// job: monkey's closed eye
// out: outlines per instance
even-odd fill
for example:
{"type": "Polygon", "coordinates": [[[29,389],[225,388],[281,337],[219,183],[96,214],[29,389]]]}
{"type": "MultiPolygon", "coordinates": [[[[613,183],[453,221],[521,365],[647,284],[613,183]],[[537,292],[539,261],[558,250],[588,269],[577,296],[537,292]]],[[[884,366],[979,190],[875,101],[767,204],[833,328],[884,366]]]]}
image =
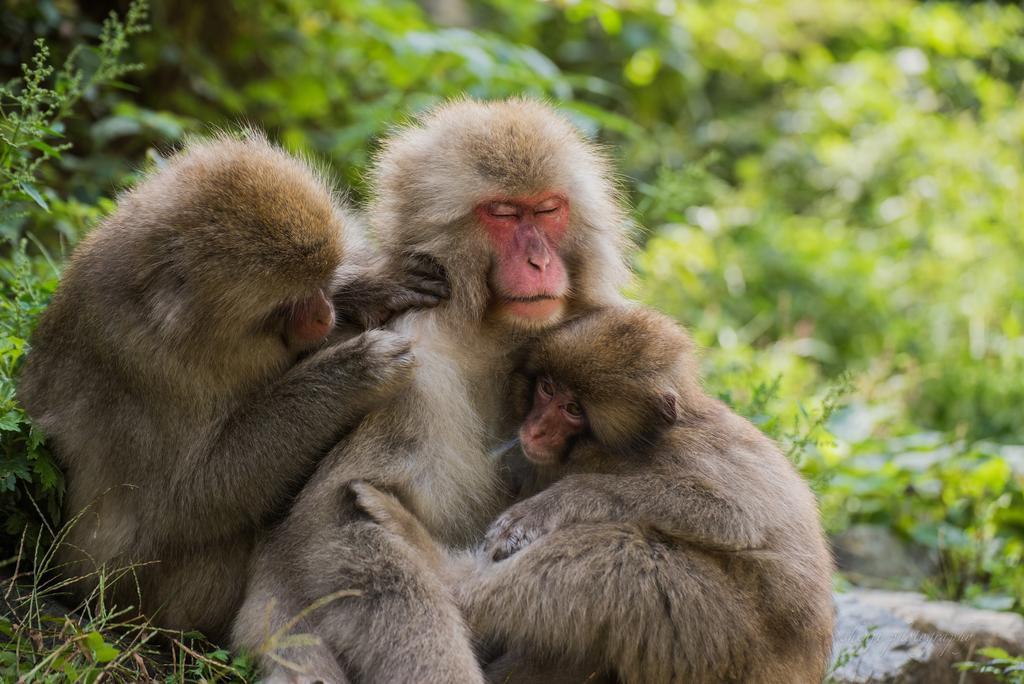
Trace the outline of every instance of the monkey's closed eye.
{"type": "Polygon", "coordinates": [[[560,202],[555,199],[550,199],[541,203],[534,208],[534,214],[549,214],[556,213],[562,206],[560,202]]]}
{"type": "Polygon", "coordinates": [[[491,205],[488,210],[488,213],[492,216],[502,218],[506,218],[517,217],[519,213],[518,208],[513,205],[505,203],[497,203],[491,205]]]}
{"type": "Polygon", "coordinates": [[[541,394],[545,397],[549,398],[553,396],[554,392],[554,388],[553,384],[550,379],[546,378],[541,378],[538,382],[538,388],[541,394]]]}

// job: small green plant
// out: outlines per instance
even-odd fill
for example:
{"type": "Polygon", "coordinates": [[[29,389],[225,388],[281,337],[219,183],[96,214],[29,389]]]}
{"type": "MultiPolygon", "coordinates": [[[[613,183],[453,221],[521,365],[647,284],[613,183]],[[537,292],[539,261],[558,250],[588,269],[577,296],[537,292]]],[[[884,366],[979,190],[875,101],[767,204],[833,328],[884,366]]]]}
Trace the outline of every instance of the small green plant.
{"type": "Polygon", "coordinates": [[[719,398],[732,406],[737,412],[746,417],[768,435],[779,442],[789,460],[805,470],[813,470],[812,475],[822,475],[814,459],[821,448],[833,444],[833,439],[828,427],[829,421],[844,405],[854,386],[850,374],[842,373],[826,384],[821,399],[788,404],[781,399],[782,376],[776,375],[766,380],[757,379],[751,383],[742,381],[750,370],[733,368],[720,378],[711,378],[717,388],[728,382],[718,393],[719,398]]]}
{"type": "Polygon", "coordinates": [[[122,61],[131,36],[148,30],[146,23],[148,7],[144,0],[133,0],[123,21],[113,12],[104,20],[98,45],[94,48],[79,44],[71,50],[60,68],[55,68],[50,61],[50,49],[42,39],[35,41],[35,54],[29,63],[22,65],[22,77],[0,86],[0,226],[25,211],[24,204],[31,201],[44,211],[49,209],[48,202],[36,185],[37,172],[43,163],[58,159],[71,144],[63,140],[64,121],[86,92],[99,87],[119,84],[119,79],[129,72],[140,69],[141,65],[122,61]]]}
{"type": "Polygon", "coordinates": [[[982,648],[977,653],[988,660],[982,661],[966,661],[955,664],[961,672],[972,672],[991,676],[995,681],[1007,684],[1024,684],[1024,656],[1010,656],[1005,650],[998,648],[982,648]]]}
{"type": "Polygon", "coordinates": [[[875,634],[876,626],[870,626],[865,633],[857,643],[843,649],[836,655],[825,677],[824,684],[833,684],[836,680],[835,673],[843,667],[857,658],[864,653],[875,634]]]}

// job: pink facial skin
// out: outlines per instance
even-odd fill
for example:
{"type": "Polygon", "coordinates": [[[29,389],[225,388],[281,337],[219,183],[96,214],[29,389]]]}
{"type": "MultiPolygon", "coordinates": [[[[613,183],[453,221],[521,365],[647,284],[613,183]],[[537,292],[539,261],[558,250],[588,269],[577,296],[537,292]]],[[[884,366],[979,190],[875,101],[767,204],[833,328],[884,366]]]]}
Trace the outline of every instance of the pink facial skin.
{"type": "Polygon", "coordinates": [[[298,302],[291,307],[285,328],[285,335],[287,346],[291,349],[297,351],[303,351],[310,348],[323,341],[334,327],[335,321],[335,313],[333,305],[322,290],[318,289],[316,293],[298,302]]]}
{"type": "Polygon", "coordinates": [[[484,227],[497,256],[492,282],[498,306],[504,314],[536,323],[558,320],[564,308],[564,300],[569,288],[568,274],[557,250],[567,230],[569,215],[569,201],[564,195],[557,193],[544,193],[526,197],[497,198],[483,202],[475,208],[477,216],[484,227]]]}
{"type": "Polygon", "coordinates": [[[552,465],[558,463],[566,453],[571,439],[583,432],[586,427],[586,419],[582,409],[572,392],[556,385],[547,378],[541,378],[537,381],[531,409],[519,431],[520,444],[527,459],[537,465],[552,465]]]}

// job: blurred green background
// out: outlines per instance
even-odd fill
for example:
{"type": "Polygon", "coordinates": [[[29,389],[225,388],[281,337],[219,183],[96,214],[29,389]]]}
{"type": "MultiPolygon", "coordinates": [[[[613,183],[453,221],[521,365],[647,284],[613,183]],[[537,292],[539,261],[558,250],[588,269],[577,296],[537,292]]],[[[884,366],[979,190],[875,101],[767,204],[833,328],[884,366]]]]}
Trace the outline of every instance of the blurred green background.
{"type": "Polygon", "coordinates": [[[110,9],[126,17],[127,3],[4,0],[0,17],[0,135],[0,233],[5,241],[0,260],[0,506],[5,517],[4,558],[16,555],[22,530],[57,512],[62,482],[45,445],[14,401],[13,380],[30,330],[73,243],[113,206],[111,199],[160,151],[170,151],[186,133],[251,121],[291,148],[328,160],[360,199],[368,157],[389,127],[446,98],[464,93],[487,99],[523,93],[549,99],[609,148],[624,178],[639,226],[634,295],[689,325],[704,348],[707,385],[780,440],[817,489],[828,530],[842,540],[850,529],[897,543],[911,561],[901,576],[848,575],[859,581],[906,586],[987,607],[1024,611],[1024,231],[1024,13],[1018,3],[916,2],[905,0],[650,0],[361,2],[296,0],[154,3],[147,19],[102,29],[110,9]],[[43,37],[55,72],[37,78],[21,69],[38,54],[35,38],[43,37]]]}

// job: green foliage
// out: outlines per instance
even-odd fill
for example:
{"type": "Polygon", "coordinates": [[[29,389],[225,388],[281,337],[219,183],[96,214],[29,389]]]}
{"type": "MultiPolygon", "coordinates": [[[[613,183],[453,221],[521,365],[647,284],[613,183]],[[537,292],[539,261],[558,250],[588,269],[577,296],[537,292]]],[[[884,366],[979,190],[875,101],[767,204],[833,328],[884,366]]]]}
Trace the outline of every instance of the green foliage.
{"type": "Polygon", "coordinates": [[[1018,447],[1010,448],[980,442],[971,447],[941,443],[941,435],[923,433],[903,438],[876,441],[862,445],[858,452],[831,466],[825,458],[809,470],[827,474],[828,486],[820,491],[822,510],[829,525],[837,531],[856,521],[890,526],[906,539],[934,552],[941,572],[923,589],[936,596],[966,600],[982,608],[1020,610],[1024,587],[1024,487],[1010,464],[1019,460],[1018,447]]]}
{"type": "Polygon", "coordinates": [[[7,259],[0,259],[0,508],[4,521],[3,533],[12,536],[20,534],[31,521],[38,521],[37,507],[42,507],[51,521],[59,519],[59,504],[63,489],[63,478],[56,463],[44,445],[42,435],[35,430],[15,398],[15,378],[27,346],[27,341],[35,321],[44,308],[57,282],[57,269],[44,260],[34,261],[28,257],[24,241],[7,259]]]}
{"type": "MultiPolygon", "coordinates": [[[[70,49],[59,70],[50,64],[50,50],[42,39],[34,40],[31,61],[21,66],[22,78],[10,80],[0,88],[0,228],[10,246],[0,258],[0,452],[0,510],[4,518],[3,534],[11,537],[58,519],[64,479],[53,457],[45,447],[43,435],[34,429],[15,397],[15,382],[34,324],[56,286],[59,269],[34,234],[35,256],[30,256],[26,240],[17,238],[19,222],[26,218],[65,222],[70,218],[95,217],[98,211],[61,198],[51,191],[36,189],[37,176],[45,164],[58,162],[73,145],[63,137],[64,123],[88,91],[117,83],[117,79],[142,67],[122,61],[130,38],[145,30],[146,5],[138,0],[131,5],[123,22],[113,12],[103,21],[95,49],[79,43],[70,49]]],[[[60,234],[74,238],[78,230],[63,229],[60,234]]]]}
{"type": "Polygon", "coordinates": [[[138,64],[128,64],[121,61],[130,37],[145,31],[146,5],[139,1],[131,5],[124,23],[112,12],[103,23],[99,43],[94,49],[81,44],[72,47],[59,70],[50,63],[50,48],[41,37],[34,42],[35,53],[30,62],[22,65],[22,79],[13,79],[0,87],[0,190],[0,227],[7,229],[11,220],[25,212],[23,203],[30,201],[46,212],[50,206],[36,185],[36,174],[41,164],[58,160],[72,145],[63,140],[64,121],[87,91],[116,83],[121,77],[142,67],[138,64]]]}
{"type": "Polygon", "coordinates": [[[988,659],[982,662],[972,661],[957,663],[958,670],[990,675],[994,681],[1009,684],[1024,684],[1024,657],[1012,657],[1005,650],[997,648],[985,648],[979,650],[978,654],[988,659]]]}

